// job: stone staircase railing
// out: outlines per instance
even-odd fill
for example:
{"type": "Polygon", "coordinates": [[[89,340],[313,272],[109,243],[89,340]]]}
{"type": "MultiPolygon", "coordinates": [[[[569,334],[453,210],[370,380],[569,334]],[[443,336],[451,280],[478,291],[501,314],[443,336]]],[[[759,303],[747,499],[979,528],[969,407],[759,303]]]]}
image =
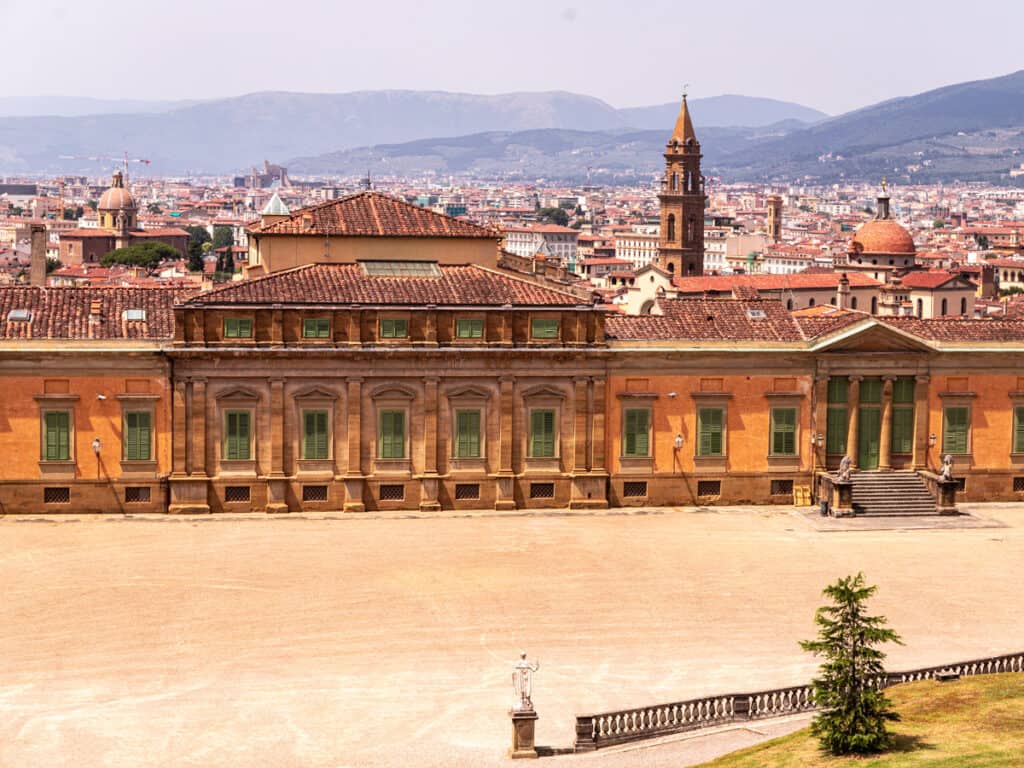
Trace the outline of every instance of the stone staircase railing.
{"type": "MultiPolygon", "coordinates": [[[[592,751],[604,747],[727,724],[812,711],[816,709],[811,685],[806,685],[749,693],[723,694],[653,706],[577,716],[574,752],[592,751]]],[[[878,683],[883,687],[950,674],[964,676],[1010,672],[1024,672],[1024,652],[888,674],[878,683]]]]}

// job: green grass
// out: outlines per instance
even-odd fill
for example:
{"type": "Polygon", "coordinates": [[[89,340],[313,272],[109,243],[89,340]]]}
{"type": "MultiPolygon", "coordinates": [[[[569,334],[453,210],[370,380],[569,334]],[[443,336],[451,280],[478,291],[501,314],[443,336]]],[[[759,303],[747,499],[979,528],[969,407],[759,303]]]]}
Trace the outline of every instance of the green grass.
{"type": "Polygon", "coordinates": [[[897,686],[886,691],[902,720],[889,725],[898,742],[893,750],[876,756],[839,758],[822,753],[807,729],[730,754],[705,764],[704,768],[905,768],[921,766],[932,768],[1001,768],[1024,765],[1024,674],[998,674],[968,678],[946,683],[923,681],[897,686]]]}

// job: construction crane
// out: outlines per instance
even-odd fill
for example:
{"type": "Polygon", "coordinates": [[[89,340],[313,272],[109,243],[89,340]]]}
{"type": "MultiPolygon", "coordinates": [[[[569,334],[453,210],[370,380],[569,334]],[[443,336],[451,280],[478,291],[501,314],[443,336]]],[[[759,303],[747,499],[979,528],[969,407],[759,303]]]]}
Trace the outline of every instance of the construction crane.
{"type": "Polygon", "coordinates": [[[58,159],[85,160],[96,162],[106,162],[111,161],[123,164],[125,181],[127,182],[128,176],[128,163],[139,163],[147,166],[151,164],[151,160],[140,158],[130,158],[126,150],[122,157],[100,156],[82,156],[60,155],[58,159]]]}

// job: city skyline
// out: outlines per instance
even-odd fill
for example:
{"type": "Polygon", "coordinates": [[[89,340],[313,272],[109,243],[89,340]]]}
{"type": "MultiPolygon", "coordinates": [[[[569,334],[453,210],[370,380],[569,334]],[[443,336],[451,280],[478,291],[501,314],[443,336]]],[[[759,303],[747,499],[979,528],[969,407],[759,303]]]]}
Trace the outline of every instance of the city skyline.
{"type": "MultiPolygon", "coordinates": [[[[619,108],[674,101],[687,83],[693,98],[735,93],[791,101],[835,115],[882,101],[955,83],[1007,74],[1021,67],[1011,48],[990,48],[984,58],[935,56],[936,40],[948,40],[953,3],[860,4],[855,12],[827,9],[798,0],[767,6],[743,2],[733,6],[743,25],[724,21],[719,8],[696,6],[684,10],[660,0],[643,3],[642,13],[610,2],[547,4],[530,0],[514,7],[478,6],[459,0],[428,8],[401,2],[387,8],[313,1],[280,23],[268,24],[281,12],[266,2],[247,4],[220,2],[145,6],[112,0],[97,14],[94,8],[47,1],[28,7],[2,1],[0,10],[13,29],[46,24],[48,56],[39,58],[35,35],[15,36],[5,43],[9,76],[0,96],[19,97],[42,93],[112,99],[214,99],[267,90],[325,93],[398,89],[488,93],[561,90],[591,95],[619,108]],[[80,40],[99,40],[103,43],[83,52],[80,40]],[[161,46],[148,31],[160,30],[161,46]]],[[[996,21],[1002,28],[1024,21],[1024,9],[983,1],[974,15],[956,15],[958,40],[982,40],[996,21]]]]}

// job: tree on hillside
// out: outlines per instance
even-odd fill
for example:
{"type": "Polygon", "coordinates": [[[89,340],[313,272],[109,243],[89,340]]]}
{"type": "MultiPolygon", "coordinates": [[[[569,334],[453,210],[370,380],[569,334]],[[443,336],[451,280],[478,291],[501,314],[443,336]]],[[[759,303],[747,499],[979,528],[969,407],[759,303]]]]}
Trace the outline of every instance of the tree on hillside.
{"type": "Polygon", "coordinates": [[[975,240],[980,249],[988,250],[990,246],[988,237],[984,234],[980,234],[975,236],[975,240]]]}
{"type": "Polygon", "coordinates": [[[176,249],[164,243],[157,241],[140,243],[114,250],[102,257],[101,262],[102,266],[110,266],[114,264],[141,266],[152,270],[161,262],[167,260],[174,260],[179,258],[179,254],[176,249]]]}
{"type": "Polygon", "coordinates": [[[838,580],[824,589],[823,594],[832,599],[832,604],[819,608],[814,618],[818,628],[818,640],[800,642],[803,649],[825,659],[813,684],[815,701],[821,711],[812,723],[811,731],[820,741],[822,748],[835,755],[875,753],[893,746],[893,737],[886,727],[886,722],[899,720],[899,716],[879,685],[885,674],[882,663],[886,655],[876,647],[887,642],[903,644],[896,632],[886,627],[886,617],[866,615],[866,602],[877,587],[865,585],[863,573],[838,580]]]}
{"type": "Polygon", "coordinates": [[[569,218],[567,213],[564,209],[557,207],[547,207],[539,209],[538,214],[542,220],[561,226],[567,226],[569,218]]]}
{"type": "Polygon", "coordinates": [[[48,257],[46,260],[46,267],[45,271],[47,275],[63,267],[63,264],[56,258],[48,257]]]}
{"type": "Polygon", "coordinates": [[[933,222],[933,229],[941,229],[946,226],[946,222],[944,220],[936,218],[933,222]]]}
{"type": "Polygon", "coordinates": [[[193,272],[203,272],[203,258],[205,251],[203,246],[210,244],[211,238],[206,228],[199,226],[188,226],[184,228],[189,234],[189,241],[187,246],[188,262],[188,269],[193,272]]]}
{"type": "Polygon", "coordinates": [[[212,242],[215,249],[234,245],[233,233],[231,228],[226,226],[216,226],[214,230],[212,242]]]}
{"type": "Polygon", "coordinates": [[[98,206],[98,201],[94,199],[89,199],[87,202],[88,207],[95,212],[98,206]]]}

